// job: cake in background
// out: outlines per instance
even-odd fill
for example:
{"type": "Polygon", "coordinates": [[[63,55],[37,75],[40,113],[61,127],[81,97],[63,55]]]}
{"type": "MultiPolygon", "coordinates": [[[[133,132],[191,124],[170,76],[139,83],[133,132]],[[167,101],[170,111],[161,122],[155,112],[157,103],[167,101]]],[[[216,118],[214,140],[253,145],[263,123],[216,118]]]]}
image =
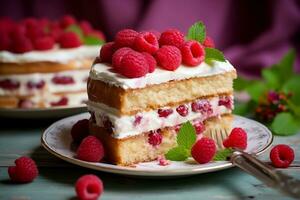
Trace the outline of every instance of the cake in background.
{"type": "Polygon", "coordinates": [[[233,80],[236,76],[236,69],[224,57],[222,53],[214,48],[214,44],[211,38],[206,36],[204,23],[198,22],[191,27],[186,37],[179,31],[175,29],[170,29],[161,33],[155,32],[139,32],[129,29],[122,30],[117,33],[114,41],[106,44],[101,48],[100,54],[92,66],[88,82],[88,109],[91,114],[89,129],[91,134],[96,135],[104,145],[107,159],[111,162],[120,165],[126,165],[153,160],[164,154],[177,145],[176,134],[181,124],[190,121],[200,137],[216,127],[230,131],[232,122],[233,96],[233,80]]]}
{"type": "Polygon", "coordinates": [[[72,16],[67,15],[56,21],[45,19],[28,18],[17,22],[7,18],[0,19],[0,108],[43,108],[59,106],[77,106],[82,105],[87,98],[86,91],[86,82],[88,78],[88,72],[95,56],[98,54],[100,45],[105,41],[103,33],[97,30],[93,29],[89,22],[85,21],[78,21],[72,16]]]}

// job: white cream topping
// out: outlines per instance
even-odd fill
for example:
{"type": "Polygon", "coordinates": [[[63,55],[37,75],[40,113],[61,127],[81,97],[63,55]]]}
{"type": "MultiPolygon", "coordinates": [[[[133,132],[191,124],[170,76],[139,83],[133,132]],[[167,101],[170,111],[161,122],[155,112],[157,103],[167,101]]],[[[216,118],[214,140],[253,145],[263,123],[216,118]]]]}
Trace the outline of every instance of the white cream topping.
{"type": "Polygon", "coordinates": [[[48,93],[69,92],[79,91],[86,90],[86,81],[88,77],[89,70],[69,70],[71,71],[66,71],[55,73],[35,73],[31,74],[11,75],[0,75],[0,81],[9,80],[20,83],[20,88],[12,90],[5,89],[0,87],[0,96],[7,95],[20,95],[24,96],[28,95],[39,94],[46,92],[48,93]],[[68,76],[73,78],[74,83],[70,84],[57,84],[52,81],[52,79],[57,76],[68,76]],[[42,89],[30,89],[26,86],[29,81],[37,83],[42,80],[46,83],[42,89]]]}
{"type": "Polygon", "coordinates": [[[207,101],[211,104],[212,112],[208,114],[192,111],[191,103],[185,104],[188,108],[188,114],[185,116],[181,116],[176,110],[177,106],[175,107],[167,107],[161,109],[172,109],[172,113],[166,117],[160,117],[157,110],[154,110],[146,112],[141,112],[136,114],[132,116],[128,115],[119,116],[117,110],[106,105],[101,103],[97,103],[89,101],[87,102],[88,110],[94,113],[97,125],[104,128],[104,122],[107,118],[111,121],[113,131],[112,136],[119,139],[129,137],[153,130],[166,127],[172,127],[182,123],[196,119],[200,119],[202,121],[208,118],[213,116],[217,116],[226,113],[231,113],[233,106],[233,96],[229,96],[229,99],[231,99],[231,106],[232,107],[228,108],[223,105],[219,105],[219,97],[213,97],[207,101]],[[135,123],[137,117],[141,117],[139,122],[135,123]]]}
{"type": "Polygon", "coordinates": [[[236,70],[234,68],[228,61],[224,62],[213,61],[211,66],[204,62],[198,66],[194,67],[189,67],[182,65],[174,71],[170,71],[157,67],[153,73],[148,73],[146,76],[138,78],[127,78],[119,74],[112,71],[112,67],[106,64],[102,63],[98,63],[92,66],[90,73],[90,79],[100,80],[107,83],[120,87],[124,89],[137,88],[142,88],[148,85],[152,85],[170,81],[175,80],[179,80],[188,79],[194,77],[203,77],[210,76],[236,70]]]}
{"type": "Polygon", "coordinates": [[[21,54],[18,54],[6,51],[0,51],[0,62],[5,63],[20,63],[37,62],[41,62],[46,61],[51,62],[66,63],[71,60],[75,60],[73,59],[79,60],[85,58],[94,58],[98,55],[99,51],[99,46],[81,46],[77,48],[61,49],[56,46],[56,47],[50,50],[42,51],[32,51],[21,54]]]}

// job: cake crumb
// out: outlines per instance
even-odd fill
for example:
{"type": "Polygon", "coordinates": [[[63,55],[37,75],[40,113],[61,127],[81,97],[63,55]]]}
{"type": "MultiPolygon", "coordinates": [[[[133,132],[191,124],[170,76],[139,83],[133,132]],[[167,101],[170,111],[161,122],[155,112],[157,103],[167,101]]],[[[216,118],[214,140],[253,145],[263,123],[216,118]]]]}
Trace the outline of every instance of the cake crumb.
{"type": "Polygon", "coordinates": [[[160,155],[159,157],[158,155],[157,162],[158,160],[158,165],[162,166],[166,166],[170,164],[170,161],[166,159],[164,155],[160,155]]]}

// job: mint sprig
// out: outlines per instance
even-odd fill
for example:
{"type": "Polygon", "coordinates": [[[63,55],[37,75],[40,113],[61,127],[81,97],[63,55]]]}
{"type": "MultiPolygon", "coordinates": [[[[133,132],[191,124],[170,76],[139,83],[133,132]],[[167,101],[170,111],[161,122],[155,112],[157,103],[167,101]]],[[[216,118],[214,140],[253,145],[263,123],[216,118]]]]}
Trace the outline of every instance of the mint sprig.
{"type": "Polygon", "coordinates": [[[220,61],[220,62],[224,62],[226,61],[223,53],[217,49],[213,48],[205,48],[205,62],[208,63],[213,60],[220,61]]]}
{"type": "Polygon", "coordinates": [[[168,151],[166,155],[165,155],[168,160],[177,161],[181,161],[185,160],[190,156],[190,152],[192,147],[196,140],[196,132],[192,124],[188,121],[182,125],[177,135],[177,146],[168,151]]]}
{"type": "Polygon", "coordinates": [[[224,149],[218,150],[213,159],[215,161],[226,161],[230,156],[233,152],[233,149],[231,148],[226,148],[224,149]]]}
{"type": "Polygon", "coordinates": [[[84,35],[84,34],[81,28],[79,27],[81,26],[75,25],[71,25],[65,29],[65,32],[73,32],[77,35],[78,35],[81,41],[86,45],[100,45],[104,43],[104,41],[100,39],[99,38],[92,35],[84,35]]]}
{"type": "Polygon", "coordinates": [[[201,43],[203,43],[206,37],[206,28],[203,22],[200,21],[195,23],[189,28],[187,36],[188,41],[189,40],[195,40],[201,43]]]}

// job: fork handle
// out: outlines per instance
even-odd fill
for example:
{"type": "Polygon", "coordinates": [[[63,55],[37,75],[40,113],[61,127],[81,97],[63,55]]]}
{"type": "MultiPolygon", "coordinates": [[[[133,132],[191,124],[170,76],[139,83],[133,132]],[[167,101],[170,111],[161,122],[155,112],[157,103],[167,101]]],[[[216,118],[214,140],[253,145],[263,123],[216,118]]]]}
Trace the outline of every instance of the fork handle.
{"type": "Polygon", "coordinates": [[[236,150],[238,151],[234,151],[230,159],[232,163],[248,173],[254,176],[261,181],[270,187],[277,189],[294,198],[300,198],[300,181],[279,171],[259,160],[253,156],[247,153],[240,151],[236,150]]]}

